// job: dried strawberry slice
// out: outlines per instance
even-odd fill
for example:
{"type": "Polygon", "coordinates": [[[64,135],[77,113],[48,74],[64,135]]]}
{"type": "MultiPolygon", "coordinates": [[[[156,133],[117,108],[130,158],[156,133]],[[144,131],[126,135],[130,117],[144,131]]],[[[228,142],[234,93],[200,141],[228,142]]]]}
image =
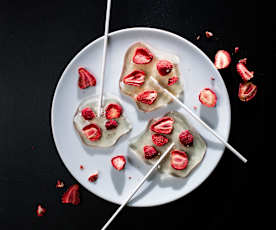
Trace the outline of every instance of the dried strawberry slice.
{"type": "Polygon", "coordinates": [[[105,124],[106,129],[108,130],[115,129],[118,125],[117,121],[115,120],[108,120],[105,124]]]}
{"type": "Polygon", "coordinates": [[[111,162],[113,166],[115,169],[120,171],[120,170],[124,169],[126,162],[126,160],[124,156],[122,155],[118,155],[120,156],[116,156],[111,159],[111,162]]]}
{"type": "Polygon", "coordinates": [[[237,62],[236,68],[238,73],[242,78],[244,81],[248,81],[254,77],[254,71],[252,71],[250,72],[244,64],[243,62],[239,62],[238,64],[237,62]]]}
{"type": "Polygon", "coordinates": [[[152,140],[154,144],[158,146],[162,146],[169,142],[168,138],[160,134],[153,134],[152,136],[152,140]]]}
{"type": "Polygon", "coordinates": [[[96,173],[91,174],[89,178],[88,179],[89,182],[95,182],[98,178],[98,171],[94,172],[96,173]]]}
{"type": "Polygon", "coordinates": [[[199,99],[202,104],[208,107],[215,107],[216,105],[217,97],[215,93],[215,92],[208,88],[206,88],[202,90],[201,91],[199,95],[199,99]]]}
{"type": "Polygon", "coordinates": [[[82,116],[85,120],[91,120],[96,117],[96,116],[92,109],[88,107],[84,108],[81,112],[82,116]]]}
{"type": "Polygon", "coordinates": [[[138,86],[138,87],[143,85],[145,80],[145,73],[142,71],[138,70],[134,70],[134,71],[127,75],[123,78],[123,82],[128,85],[138,86]]]}
{"type": "Polygon", "coordinates": [[[43,216],[45,214],[46,210],[45,208],[44,208],[39,204],[36,211],[38,217],[39,216],[43,216]]]}
{"type": "Polygon", "coordinates": [[[187,154],[185,152],[178,150],[173,150],[171,153],[171,165],[174,169],[178,170],[182,170],[186,168],[187,166],[189,161],[188,158],[187,154]]]}
{"type": "Polygon", "coordinates": [[[239,97],[241,101],[245,101],[246,102],[250,100],[255,97],[255,96],[257,92],[257,86],[250,82],[245,82],[247,83],[241,83],[239,86],[239,90],[238,97],[239,97]]]}
{"type": "Polygon", "coordinates": [[[106,107],[105,111],[105,115],[107,119],[112,119],[119,118],[121,116],[122,112],[122,107],[118,104],[112,104],[114,103],[110,104],[106,107]]]}
{"type": "Polygon", "coordinates": [[[79,88],[83,89],[87,88],[91,86],[95,86],[96,84],[96,78],[84,68],[82,67],[81,66],[78,70],[79,74],[79,78],[78,83],[79,88]]]}
{"type": "Polygon", "coordinates": [[[101,138],[101,131],[100,127],[98,127],[95,123],[94,125],[93,123],[88,125],[83,128],[83,131],[87,138],[91,141],[95,141],[101,138]]]}
{"type": "Polygon", "coordinates": [[[206,38],[208,38],[213,37],[213,33],[211,32],[207,31],[205,32],[206,38]]]}
{"type": "Polygon", "coordinates": [[[169,134],[171,133],[173,129],[174,119],[173,119],[170,117],[162,117],[162,118],[155,122],[150,126],[150,129],[154,132],[164,134],[169,134]]]}
{"type": "Polygon", "coordinates": [[[170,86],[176,83],[179,79],[177,76],[174,76],[168,79],[168,86],[170,86]]]}
{"type": "Polygon", "coordinates": [[[60,188],[64,187],[64,183],[62,181],[58,180],[57,181],[56,188],[60,188]]]}
{"type": "Polygon", "coordinates": [[[162,60],[158,61],[157,65],[157,69],[160,75],[163,76],[164,76],[170,73],[173,68],[173,64],[170,62],[166,60],[162,60]]]}
{"type": "Polygon", "coordinates": [[[68,188],[68,190],[63,194],[62,199],[62,203],[70,203],[74,205],[78,205],[80,203],[79,192],[79,185],[75,184],[68,188]]]}
{"type": "Polygon", "coordinates": [[[182,131],[179,136],[179,139],[181,143],[185,146],[189,146],[193,144],[193,135],[188,131],[190,130],[184,130],[186,131],[182,131]]]}
{"type": "Polygon", "coordinates": [[[215,58],[214,64],[217,69],[222,69],[227,68],[230,64],[231,60],[231,56],[230,55],[227,51],[224,50],[220,50],[216,53],[215,58]]]}
{"type": "Polygon", "coordinates": [[[149,104],[150,105],[154,103],[157,97],[157,91],[153,90],[146,90],[148,91],[144,91],[138,94],[136,98],[137,100],[138,101],[145,104],[149,104]]]}
{"type": "Polygon", "coordinates": [[[145,159],[151,159],[158,155],[158,153],[156,149],[152,146],[144,146],[144,155],[145,159]]]}
{"type": "Polygon", "coordinates": [[[136,64],[147,64],[151,62],[153,58],[153,56],[150,51],[146,48],[142,47],[138,47],[140,48],[137,48],[133,57],[133,62],[136,64]]]}

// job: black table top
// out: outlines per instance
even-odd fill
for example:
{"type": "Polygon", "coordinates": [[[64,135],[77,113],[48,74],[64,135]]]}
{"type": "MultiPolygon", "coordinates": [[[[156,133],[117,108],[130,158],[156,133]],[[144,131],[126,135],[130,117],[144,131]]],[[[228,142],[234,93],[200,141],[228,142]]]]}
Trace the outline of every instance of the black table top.
{"type": "MultiPolygon", "coordinates": [[[[105,1],[101,0],[85,1],[1,1],[0,14],[0,102],[1,110],[0,121],[1,133],[0,188],[0,229],[99,229],[118,206],[101,199],[80,187],[81,203],[77,206],[61,204],[60,198],[65,189],[58,190],[55,186],[57,179],[63,180],[67,186],[77,182],[63,164],[59,157],[51,134],[50,119],[51,103],[56,85],[64,69],[71,59],[86,45],[104,33],[105,1]],[[44,217],[36,217],[36,207],[40,203],[48,209],[44,217]]],[[[240,1],[238,5],[230,1],[207,1],[157,0],[153,1],[143,0],[113,0],[111,16],[110,31],[139,26],[161,28],[175,33],[191,41],[206,53],[212,61],[217,50],[222,49],[228,50],[232,54],[236,46],[240,47],[239,52],[233,56],[233,61],[230,67],[220,71],[227,87],[231,103],[231,130],[229,140],[249,161],[246,165],[227,150],[216,168],[206,181],[190,194],[172,203],[152,208],[125,208],[111,225],[109,229],[157,229],[157,225],[161,230],[166,225],[180,229],[188,228],[223,229],[247,222],[244,216],[249,210],[249,168],[250,160],[258,154],[264,142],[264,122],[263,63],[257,53],[256,4],[253,0],[249,3],[240,1]],[[239,84],[242,79],[236,74],[235,65],[239,58],[248,58],[247,66],[256,72],[253,82],[259,87],[256,97],[248,103],[241,102],[237,96],[239,84]],[[203,33],[208,30],[214,33],[214,39],[206,39],[203,33]],[[201,34],[200,40],[195,38],[201,34]]]]}

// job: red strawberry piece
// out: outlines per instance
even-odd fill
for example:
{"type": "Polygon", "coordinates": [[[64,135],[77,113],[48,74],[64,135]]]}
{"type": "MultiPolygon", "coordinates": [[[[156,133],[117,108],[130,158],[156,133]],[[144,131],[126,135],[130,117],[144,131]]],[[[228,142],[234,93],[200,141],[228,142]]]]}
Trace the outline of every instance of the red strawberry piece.
{"type": "Polygon", "coordinates": [[[170,117],[162,117],[162,118],[155,122],[150,126],[150,129],[154,132],[164,134],[169,134],[171,133],[173,129],[174,119],[173,119],[170,117]]]}
{"type": "Polygon", "coordinates": [[[80,203],[79,192],[79,185],[75,184],[68,188],[68,190],[63,194],[62,199],[62,203],[70,203],[74,205],[78,205],[80,203]]]}
{"type": "Polygon", "coordinates": [[[186,131],[182,131],[179,136],[179,139],[181,143],[185,146],[189,146],[193,144],[193,135],[188,131],[190,130],[184,130],[186,131]]]}
{"type": "Polygon", "coordinates": [[[95,141],[101,138],[101,129],[95,124],[90,124],[86,126],[83,129],[83,131],[87,138],[91,141],[95,141]]]}
{"type": "Polygon", "coordinates": [[[147,159],[151,159],[158,155],[158,153],[156,149],[152,146],[144,146],[144,157],[147,159]]]}
{"type": "Polygon", "coordinates": [[[111,159],[111,162],[113,166],[115,169],[120,171],[120,170],[124,169],[126,162],[126,160],[124,156],[122,155],[118,155],[120,156],[116,156],[111,159]]]}
{"type": "Polygon", "coordinates": [[[186,168],[188,164],[189,161],[188,158],[187,154],[183,151],[177,150],[173,150],[171,153],[171,165],[174,169],[178,170],[182,170],[186,168]]]}
{"type": "Polygon", "coordinates": [[[158,71],[161,76],[164,76],[170,73],[173,67],[173,64],[170,62],[166,60],[162,60],[158,61],[157,65],[157,69],[158,71]]]}
{"type": "Polygon", "coordinates": [[[242,58],[244,59],[240,59],[239,62],[240,63],[246,64],[247,62],[247,58],[242,58]]]}
{"type": "Polygon", "coordinates": [[[84,166],[82,165],[80,165],[80,169],[83,170],[84,168],[84,166]]]}
{"type": "Polygon", "coordinates": [[[91,108],[87,107],[85,108],[81,111],[82,115],[85,120],[93,120],[91,119],[95,118],[95,114],[92,110],[91,108]]]}
{"type": "Polygon", "coordinates": [[[122,107],[118,104],[110,104],[106,107],[105,112],[106,112],[105,115],[107,119],[112,119],[119,118],[121,115],[122,111],[122,107]]]}
{"type": "Polygon", "coordinates": [[[89,182],[95,182],[98,178],[98,172],[96,171],[95,173],[91,174],[91,175],[88,179],[89,182]]]}
{"type": "Polygon", "coordinates": [[[205,34],[207,38],[213,37],[213,33],[208,31],[206,31],[205,34]]]}
{"type": "Polygon", "coordinates": [[[79,88],[83,89],[87,88],[91,86],[95,86],[96,84],[96,78],[84,68],[82,67],[78,69],[79,74],[79,78],[78,83],[79,88]]]}
{"type": "Polygon", "coordinates": [[[56,188],[60,188],[64,187],[64,183],[62,181],[58,180],[57,181],[56,188]]]}
{"type": "Polygon", "coordinates": [[[248,81],[254,77],[254,71],[252,71],[250,72],[244,64],[244,63],[239,62],[236,66],[238,74],[241,76],[244,81],[248,81]]]}
{"type": "Polygon", "coordinates": [[[228,67],[231,61],[231,59],[230,55],[227,51],[223,50],[219,50],[216,54],[215,56],[215,60],[214,64],[217,69],[223,69],[228,67]]]}
{"type": "Polygon", "coordinates": [[[154,103],[157,97],[157,91],[153,90],[146,90],[148,91],[144,91],[138,94],[136,98],[137,100],[138,101],[145,104],[149,104],[150,105],[154,103]]]}
{"type": "Polygon", "coordinates": [[[257,86],[250,82],[246,82],[244,83],[240,83],[239,87],[239,91],[238,96],[240,99],[240,100],[245,102],[249,101],[254,98],[257,92],[257,86]]]}
{"type": "Polygon", "coordinates": [[[168,79],[168,86],[170,86],[176,83],[179,79],[177,76],[174,76],[168,79]]]}
{"type": "Polygon", "coordinates": [[[137,48],[133,57],[133,62],[136,64],[147,64],[151,62],[153,58],[153,56],[150,51],[146,48],[142,47],[138,48],[137,48]]]}
{"type": "Polygon", "coordinates": [[[202,90],[201,91],[199,95],[199,99],[202,104],[208,107],[215,107],[216,105],[217,97],[215,93],[215,92],[208,88],[206,88],[202,90]]]}
{"type": "Polygon", "coordinates": [[[234,51],[236,54],[239,50],[239,47],[235,47],[234,51]]]}
{"type": "Polygon", "coordinates": [[[36,211],[38,217],[39,216],[43,216],[45,214],[46,210],[45,208],[44,208],[39,204],[36,211]]]}
{"type": "Polygon", "coordinates": [[[169,142],[168,138],[160,134],[153,134],[152,136],[152,140],[154,144],[158,146],[162,146],[169,142]]]}
{"type": "Polygon", "coordinates": [[[136,86],[138,87],[143,85],[145,80],[145,73],[142,71],[138,70],[134,70],[134,71],[127,75],[123,77],[123,80],[124,84],[136,86]]]}
{"type": "Polygon", "coordinates": [[[108,120],[105,124],[105,126],[107,130],[114,129],[118,126],[118,124],[116,120],[108,120]]]}

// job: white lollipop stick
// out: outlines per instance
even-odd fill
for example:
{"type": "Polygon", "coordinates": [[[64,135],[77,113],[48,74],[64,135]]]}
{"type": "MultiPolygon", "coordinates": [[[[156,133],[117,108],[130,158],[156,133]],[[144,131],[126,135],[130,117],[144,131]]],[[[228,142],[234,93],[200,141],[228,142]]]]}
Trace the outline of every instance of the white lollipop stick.
{"type": "Polygon", "coordinates": [[[103,89],[104,83],[105,65],[106,61],[107,45],[108,37],[110,16],[111,0],[107,0],[106,16],[105,25],[104,40],[103,53],[102,60],[101,73],[101,77],[100,82],[101,80],[100,87],[100,93],[98,107],[98,116],[101,116],[102,107],[103,89]]]}
{"type": "Polygon", "coordinates": [[[151,174],[154,170],[161,162],[166,156],[170,151],[174,144],[173,142],[161,156],[158,160],[148,172],[140,182],[133,190],[126,199],[116,211],[106,223],[101,230],[105,230],[113,220],[123,208],[133,196],[139,189],[143,184],[145,181],[151,174]]]}
{"type": "Polygon", "coordinates": [[[151,79],[168,94],[182,107],[196,120],[200,123],[209,131],[219,140],[233,153],[241,160],[245,163],[247,162],[247,159],[244,157],[235,149],[228,143],[218,134],[211,128],[202,120],[194,113],[183,103],[175,96],[170,92],[166,89],[161,86],[158,81],[151,76],[151,79]]]}

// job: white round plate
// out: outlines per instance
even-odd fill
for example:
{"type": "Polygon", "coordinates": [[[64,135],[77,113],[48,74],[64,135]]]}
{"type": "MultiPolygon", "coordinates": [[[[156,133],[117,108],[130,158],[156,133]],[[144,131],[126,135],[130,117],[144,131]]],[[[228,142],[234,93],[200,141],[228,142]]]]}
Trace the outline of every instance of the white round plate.
{"type": "Polygon", "coordinates": [[[191,123],[205,139],[208,146],[206,154],[203,160],[195,170],[186,178],[171,177],[163,179],[159,172],[154,173],[145,183],[133,198],[128,206],[153,206],[168,203],[186,195],[202,183],[214,169],[222,156],[225,147],[195,121],[185,113],[186,112],[174,103],[151,113],[145,113],[138,111],[134,102],[128,97],[121,94],[119,90],[119,81],[125,53],[129,46],[138,41],[146,42],[152,47],[176,54],[180,59],[179,67],[181,75],[181,79],[184,86],[184,95],[182,100],[226,140],[229,134],[231,114],[228,94],[222,78],[208,57],[194,45],[182,37],[163,30],[148,28],[130,28],[111,33],[107,53],[104,91],[119,98],[123,106],[124,114],[132,124],[133,130],[121,138],[116,145],[110,148],[102,149],[95,149],[84,146],[73,126],[73,116],[78,106],[83,99],[91,95],[99,94],[99,83],[103,45],[103,37],[99,38],[88,45],[77,54],[65,69],[57,85],[52,104],[51,121],[53,134],[59,155],[68,169],[78,182],[94,194],[106,200],[116,203],[121,204],[131,191],[149,170],[150,166],[145,164],[128,150],[128,140],[142,132],[150,118],[160,116],[173,109],[183,112],[191,123]],[[85,67],[95,75],[98,81],[97,86],[82,90],[78,89],[78,70],[81,66],[85,67]],[[216,108],[208,108],[200,104],[198,97],[200,90],[206,87],[213,89],[217,95],[218,99],[216,108]],[[124,171],[118,171],[113,168],[110,159],[116,155],[126,155],[127,163],[124,171]],[[99,170],[99,177],[96,183],[89,182],[88,178],[94,170],[99,170]],[[80,170],[80,165],[84,165],[84,170],[80,170]],[[216,80],[211,80],[212,76],[216,80]]]}

